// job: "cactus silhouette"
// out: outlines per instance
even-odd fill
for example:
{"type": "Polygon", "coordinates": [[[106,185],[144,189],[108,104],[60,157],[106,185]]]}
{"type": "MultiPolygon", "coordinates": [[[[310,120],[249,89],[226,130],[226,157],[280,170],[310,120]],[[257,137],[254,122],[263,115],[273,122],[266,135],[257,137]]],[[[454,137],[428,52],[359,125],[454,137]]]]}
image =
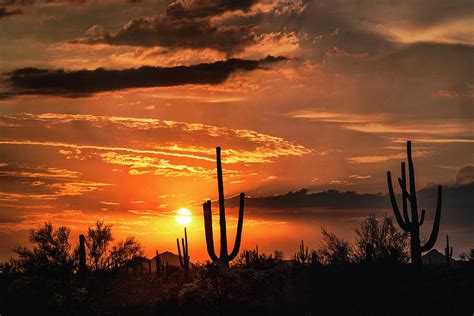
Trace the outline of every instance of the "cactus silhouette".
{"type": "Polygon", "coordinates": [[[84,235],[81,234],[79,237],[79,242],[80,240],[79,247],[79,274],[82,281],[84,281],[86,277],[87,272],[86,261],[85,242],[85,238],[84,235]]]}
{"type": "Polygon", "coordinates": [[[420,269],[422,264],[421,257],[421,253],[428,251],[433,247],[436,241],[439,229],[441,213],[442,199],[442,186],[438,185],[436,213],[430,237],[424,245],[420,245],[420,227],[423,223],[425,218],[425,212],[424,208],[419,219],[416,193],[415,180],[415,175],[412,157],[411,146],[411,142],[407,141],[407,154],[409,178],[410,190],[407,189],[407,182],[404,162],[401,163],[401,176],[398,180],[402,193],[402,209],[403,213],[400,213],[393,187],[391,177],[391,172],[387,171],[387,180],[390,199],[395,217],[397,222],[402,229],[410,234],[411,257],[412,263],[420,269]],[[411,218],[408,211],[408,202],[410,202],[411,218]]]}
{"type": "Polygon", "coordinates": [[[446,241],[445,254],[447,266],[449,269],[453,254],[453,247],[450,247],[449,244],[449,235],[446,235],[446,241]]]}
{"type": "Polygon", "coordinates": [[[245,266],[246,268],[250,268],[251,263],[250,262],[250,252],[251,251],[247,250],[245,252],[245,266]]]}
{"type": "Polygon", "coordinates": [[[217,177],[218,181],[219,204],[220,226],[220,255],[218,258],[214,249],[214,245],[212,225],[212,220],[211,201],[208,201],[203,204],[205,230],[207,250],[210,257],[213,262],[228,266],[229,262],[236,258],[240,247],[243,223],[244,211],[244,193],[240,193],[240,202],[236,237],[233,250],[230,254],[228,253],[227,244],[225,209],[225,203],[222,172],[221,159],[221,148],[217,146],[216,151],[217,177]]]}
{"type": "Polygon", "coordinates": [[[187,232],[185,227],[184,229],[185,237],[181,238],[182,246],[182,254],[180,247],[179,238],[176,239],[178,251],[179,261],[180,265],[184,271],[185,273],[185,279],[189,278],[188,277],[189,269],[189,258],[190,260],[188,249],[187,232]]]}
{"type": "Polygon", "coordinates": [[[314,248],[311,252],[311,263],[313,267],[316,267],[319,263],[318,254],[317,256],[317,252],[314,248]]]}
{"type": "Polygon", "coordinates": [[[308,253],[308,248],[307,246],[305,250],[304,243],[304,242],[302,239],[300,246],[299,245],[300,250],[296,257],[296,254],[295,256],[300,263],[305,263],[308,258],[309,258],[308,253]]]}
{"type": "Polygon", "coordinates": [[[160,259],[158,250],[156,250],[155,265],[156,263],[156,274],[159,279],[161,275],[162,266],[161,265],[161,259],[160,259]]]}

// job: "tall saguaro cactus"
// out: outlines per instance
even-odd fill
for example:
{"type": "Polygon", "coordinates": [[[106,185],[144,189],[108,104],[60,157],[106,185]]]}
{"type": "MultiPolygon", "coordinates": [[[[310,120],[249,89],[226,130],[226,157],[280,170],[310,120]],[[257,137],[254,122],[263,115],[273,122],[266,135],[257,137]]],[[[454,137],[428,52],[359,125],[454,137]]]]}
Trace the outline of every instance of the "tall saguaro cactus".
{"type": "Polygon", "coordinates": [[[449,242],[449,235],[446,235],[446,241],[445,254],[447,266],[449,269],[453,254],[453,247],[450,247],[449,242]]]}
{"type": "Polygon", "coordinates": [[[185,236],[184,238],[181,238],[182,246],[182,254],[180,247],[179,238],[176,239],[177,243],[178,253],[180,266],[181,266],[185,273],[185,278],[187,279],[188,278],[189,266],[190,257],[189,256],[188,248],[187,233],[186,228],[184,228],[185,236]]]}
{"type": "Polygon", "coordinates": [[[430,250],[434,245],[436,241],[439,229],[441,215],[442,197],[442,186],[438,185],[436,213],[430,237],[424,245],[421,245],[420,238],[420,227],[423,223],[425,218],[425,210],[421,210],[421,217],[419,217],[416,193],[415,180],[415,175],[412,157],[411,142],[407,141],[407,154],[409,178],[409,192],[407,186],[407,182],[404,162],[401,163],[401,176],[398,180],[402,193],[402,213],[400,213],[393,187],[391,177],[391,172],[387,171],[387,180],[390,199],[395,217],[399,225],[402,229],[410,234],[411,258],[414,265],[420,268],[422,263],[421,258],[422,253],[430,250]],[[408,211],[408,202],[410,202],[411,218],[408,211]]]}
{"type": "Polygon", "coordinates": [[[226,221],[225,214],[225,203],[221,159],[221,147],[216,148],[217,177],[218,181],[219,203],[220,227],[220,255],[218,258],[214,249],[214,245],[212,225],[212,220],[211,201],[208,201],[203,204],[205,229],[207,250],[212,261],[227,266],[229,262],[236,258],[240,247],[243,223],[244,211],[244,193],[240,193],[240,201],[238,221],[235,243],[232,251],[229,255],[227,247],[226,221]]]}

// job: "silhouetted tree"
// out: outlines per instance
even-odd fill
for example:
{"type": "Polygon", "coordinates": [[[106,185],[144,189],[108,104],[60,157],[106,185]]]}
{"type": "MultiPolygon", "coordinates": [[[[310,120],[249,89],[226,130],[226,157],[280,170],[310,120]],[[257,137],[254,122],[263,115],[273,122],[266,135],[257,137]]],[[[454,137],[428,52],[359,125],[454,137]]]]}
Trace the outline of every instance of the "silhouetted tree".
{"type": "Polygon", "coordinates": [[[17,257],[10,262],[18,272],[29,273],[39,273],[55,271],[59,271],[67,273],[72,271],[75,257],[71,250],[71,246],[69,241],[70,231],[67,227],[60,227],[55,230],[51,222],[47,222],[36,230],[34,229],[30,231],[29,241],[34,244],[32,249],[20,246],[13,249],[17,257]]]}
{"type": "Polygon", "coordinates": [[[127,236],[124,241],[119,241],[116,245],[112,246],[110,253],[110,257],[113,265],[116,266],[121,266],[126,263],[126,262],[135,258],[143,256],[144,252],[140,243],[132,236],[127,236]]]}
{"type": "Polygon", "coordinates": [[[351,262],[353,257],[352,250],[350,243],[342,239],[337,237],[335,234],[328,232],[323,228],[321,230],[323,239],[323,243],[321,248],[318,252],[321,263],[328,264],[343,264],[351,262]]]}
{"type": "Polygon", "coordinates": [[[459,256],[461,260],[461,261],[465,261],[474,262],[474,248],[471,248],[469,252],[462,252],[459,256]]]}
{"type": "Polygon", "coordinates": [[[283,251],[281,250],[275,249],[273,253],[273,258],[276,260],[283,260],[283,251]]]}
{"type": "Polygon", "coordinates": [[[393,218],[385,215],[384,217],[379,220],[373,214],[365,219],[355,231],[356,234],[354,256],[357,261],[361,262],[370,257],[373,262],[381,262],[404,263],[408,262],[408,233],[400,230],[394,225],[393,218]]]}
{"type": "Polygon", "coordinates": [[[88,247],[89,251],[89,264],[93,270],[98,270],[103,269],[107,267],[107,249],[109,244],[112,240],[112,236],[111,231],[112,226],[101,221],[97,221],[93,226],[88,228],[86,239],[86,243],[88,247]]]}

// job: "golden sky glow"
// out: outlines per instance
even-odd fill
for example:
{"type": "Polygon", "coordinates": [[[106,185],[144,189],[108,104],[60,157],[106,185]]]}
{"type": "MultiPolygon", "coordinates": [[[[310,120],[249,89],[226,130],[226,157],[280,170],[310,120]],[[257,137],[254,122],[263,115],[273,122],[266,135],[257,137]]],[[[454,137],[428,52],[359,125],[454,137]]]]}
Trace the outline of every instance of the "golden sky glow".
{"type": "MultiPolygon", "coordinates": [[[[47,220],[71,227],[75,238],[98,218],[112,224],[116,239],[135,234],[149,255],[167,250],[176,252],[174,240],[187,226],[191,260],[206,260],[201,202],[217,198],[215,147],[221,145],[226,197],[230,198],[244,191],[249,198],[272,196],[307,187],[311,193],[331,189],[376,195],[386,193],[385,171],[399,169],[399,163],[405,156],[404,141],[413,140],[419,189],[438,183],[452,186],[461,179],[472,179],[473,175],[457,172],[473,162],[474,146],[473,105],[473,22],[471,1],[418,1],[396,4],[391,1],[238,1],[232,6],[226,1],[26,1],[0,1],[0,19],[0,260],[8,257],[12,244],[25,243],[28,230],[47,220]],[[175,213],[184,206],[193,215],[175,213]]],[[[295,209],[247,208],[242,245],[253,249],[257,243],[263,252],[280,248],[289,256],[302,238],[316,248],[321,225],[351,239],[351,230],[365,214],[390,212],[387,208],[347,210],[343,205],[330,209],[295,209]]],[[[454,243],[467,247],[467,235],[474,238],[473,219],[458,209],[449,213],[441,233],[449,232],[454,243]]],[[[228,236],[234,236],[237,208],[228,207],[228,236]]],[[[219,236],[217,208],[213,206],[215,235],[219,236]]]]}

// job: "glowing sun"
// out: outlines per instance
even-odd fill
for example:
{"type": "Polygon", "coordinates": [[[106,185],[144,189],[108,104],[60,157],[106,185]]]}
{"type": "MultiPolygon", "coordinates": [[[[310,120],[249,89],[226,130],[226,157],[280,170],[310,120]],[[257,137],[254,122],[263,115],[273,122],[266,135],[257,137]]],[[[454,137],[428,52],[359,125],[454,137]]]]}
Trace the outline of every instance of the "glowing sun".
{"type": "Polygon", "coordinates": [[[182,208],[177,211],[176,221],[180,224],[182,225],[186,225],[190,223],[192,219],[191,212],[186,208],[182,208]]]}

